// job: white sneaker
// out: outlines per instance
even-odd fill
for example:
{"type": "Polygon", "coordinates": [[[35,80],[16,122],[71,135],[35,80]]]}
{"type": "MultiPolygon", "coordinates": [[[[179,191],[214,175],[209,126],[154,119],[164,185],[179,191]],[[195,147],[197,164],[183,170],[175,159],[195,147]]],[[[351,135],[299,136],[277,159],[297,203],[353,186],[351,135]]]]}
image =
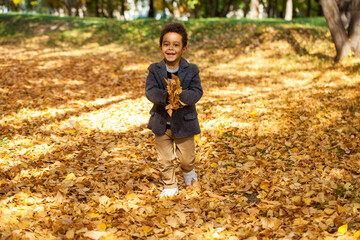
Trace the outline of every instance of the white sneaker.
{"type": "Polygon", "coordinates": [[[163,197],[170,197],[175,195],[178,194],[178,187],[174,187],[176,188],[167,189],[163,189],[163,190],[160,195],[159,198],[160,200],[163,197]]]}
{"type": "Polygon", "coordinates": [[[192,181],[198,182],[196,181],[198,181],[197,176],[196,172],[195,174],[195,169],[193,169],[193,170],[187,173],[183,173],[184,177],[184,178],[186,185],[190,186],[192,185],[192,181]]]}

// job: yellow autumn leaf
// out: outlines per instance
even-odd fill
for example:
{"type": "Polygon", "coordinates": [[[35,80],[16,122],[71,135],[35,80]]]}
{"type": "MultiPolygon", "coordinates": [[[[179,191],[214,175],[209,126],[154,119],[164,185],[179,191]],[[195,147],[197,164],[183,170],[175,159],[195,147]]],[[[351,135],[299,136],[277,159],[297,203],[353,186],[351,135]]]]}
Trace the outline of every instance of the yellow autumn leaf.
{"type": "Polygon", "coordinates": [[[255,147],[261,150],[263,150],[267,147],[263,144],[260,143],[255,146],[255,147]]]}
{"type": "Polygon", "coordinates": [[[116,237],[113,233],[107,233],[106,235],[101,238],[104,240],[117,240],[120,238],[116,237]]]}
{"type": "Polygon", "coordinates": [[[342,234],[346,233],[348,228],[348,224],[344,224],[346,225],[343,225],[338,228],[338,232],[342,234]]]}
{"type": "Polygon", "coordinates": [[[327,214],[330,215],[334,213],[336,211],[332,209],[327,208],[323,211],[327,214]]]}
{"type": "Polygon", "coordinates": [[[296,148],[294,148],[290,151],[295,152],[299,152],[299,149],[295,147],[296,148]]]}
{"type": "Polygon", "coordinates": [[[98,218],[100,215],[97,213],[90,213],[87,215],[91,218],[98,218]]]}
{"type": "Polygon", "coordinates": [[[338,212],[341,213],[346,211],[346,208],[342,206],[338,205],[337,208],[338,212]]]}
{"type": "Polygon", "coordinates": [[[204,223],[204,220],[200,218],[196,220],[194,224],[195,224],[196,227],[198,227],[204,223]]]}
{"type": "Polygon", "coordinates": [[[31,195],[31,191],[28,189],[22,189],[23,194],[24,193],[28,196],[30,196],[31,195]]]}
{"type": "Polygon", "coordinates": [[[268,190],[268,189],[270,186],[271,185],[267,182],[263,181],[260,183],[260,188],[264,190],[268,190]]]}
{"type": "Polygon", "coordinates": [[[210,166],[214,168],[214,167],[218,167],[218,164],[216,163],[211,163],[211,165],[210,166]]]}
{"type": "Polygon", "coordinates": [[[100,230],[105,231],[107,227],[105,223],[101,223],[97,225],[97,229],[100,230]]]}
{"type": "Polygon", "coordinates": [[[66,176],[65,181],[71,180],[76,178],[74,173],[71,173],[66,176]]]}
{"type": "Polygon", "coordinates": [[[308,192],[305,194],[305,197],[309,197],[315,194],[316,192],[312,190],[308,192]]]}
{"type": "Polygon", "coordinates": [[[296,204],[300,204],[301,202],[301,197],[299,196],[294,196],[292,199],[292,201],[296,204]]]}
{"type": "Polygon", "coordinates": [[[133,193],[131,193],[124,196],[128,199],[131,199],[135,197],[135,194],[133,193]]]}
{"type": "Polygon", "coordinates": [[[146,225],[143,226],[138,229],[138,230],[142,232],[148,233],[152,231],[154,228],[155,227],[150,227],[146,225]]]}
{"type": "Polygon", "coordinates": [[[67,239],[74,239],[75,235],[75,228],[71,228],[71,229],[67,231],[65,235],[67,239]]]}
{"type": "Polygon", "coordinates": [[[312,200],[311,198],[303,198],[303,200],[306,205],[310,205],[312,200]]]}
{"type": "Polygon", "coordinates": [[[359,238],[360,236],[360,230],[359,230],[355,232],[354,235],[354,240],[359,238]]]}

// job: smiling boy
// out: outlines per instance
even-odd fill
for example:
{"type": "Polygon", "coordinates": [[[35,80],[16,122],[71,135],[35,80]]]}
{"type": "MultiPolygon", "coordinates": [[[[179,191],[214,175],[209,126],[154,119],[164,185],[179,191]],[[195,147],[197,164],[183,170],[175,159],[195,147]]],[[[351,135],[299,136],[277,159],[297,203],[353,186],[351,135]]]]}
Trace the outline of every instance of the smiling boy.
{"type": "Polygon", "coordinates": [[[195,146],[194,135],[201,133],[195,105],[203,95],[198,67],[194,64],[187,62],[182,56],[187,50],[187,33],[185,28],[181,23],[173,22],[167,24],[162,30],[160,36],[160,51],[164,59],[160,62],[151,64],[148,69],[149,73],[146,80],[145,93],[148,100],[152,102],[153,106],[150,112],[151,116],[147,127],[152,130],[155,135],[157,157],[164,187],[159,197],[169,197],[178,194],[178,182],[175,176],[175,169],[173,161],[178,157],[186,185],[191,186],[196,189],[200,189],[195,168],[195,146]],[[180,80],[183,91],[180,95],[180,101],[186,105],[174,111],[170,117],[165,108],[168,103],[168,93],[166,89],[167,85],[164,79],[164,77],[171,81],[171,74],[175,74],[180,80]]]}

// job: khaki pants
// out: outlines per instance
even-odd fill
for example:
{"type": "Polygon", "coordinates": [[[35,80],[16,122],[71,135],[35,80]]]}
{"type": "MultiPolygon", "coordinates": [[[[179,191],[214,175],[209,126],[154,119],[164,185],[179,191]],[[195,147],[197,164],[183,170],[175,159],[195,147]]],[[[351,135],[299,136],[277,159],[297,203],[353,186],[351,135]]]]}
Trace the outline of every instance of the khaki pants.
{"type": "Polygon", "coordinates": [[[173,188],[177,186],[177,180],[175,176],[175,169],[173,161],[175,160],[176,156],[179,158],[181,168],[185,173],[189,172],[194,169],[195,159],[195,147],[194,136],[183,138],[174,138],[172,134],[170,129],[167,129],[164,135],[155,135],[156,148],[159,165],[163,183],[165,188],[173,188]]]}

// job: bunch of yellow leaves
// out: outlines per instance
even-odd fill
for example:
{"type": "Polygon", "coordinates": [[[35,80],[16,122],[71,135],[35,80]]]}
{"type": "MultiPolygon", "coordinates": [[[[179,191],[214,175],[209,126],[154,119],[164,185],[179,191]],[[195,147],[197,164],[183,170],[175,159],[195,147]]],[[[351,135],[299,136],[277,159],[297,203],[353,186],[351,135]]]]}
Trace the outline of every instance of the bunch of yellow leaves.
{"type": "Polygon", "coordinates": [[[172,74],[172,80],[169,82],[164,76],[165,81],[167,84],[167,89],[169,97],[169,103],[165,108],[170,116],[172,115],[173,110],[176,110],[185,106],[186,104],[182,103],[180,99],[180,94],[182,93],[182,89],[180,80],[179,79],[176,75],[172,74]]]}

